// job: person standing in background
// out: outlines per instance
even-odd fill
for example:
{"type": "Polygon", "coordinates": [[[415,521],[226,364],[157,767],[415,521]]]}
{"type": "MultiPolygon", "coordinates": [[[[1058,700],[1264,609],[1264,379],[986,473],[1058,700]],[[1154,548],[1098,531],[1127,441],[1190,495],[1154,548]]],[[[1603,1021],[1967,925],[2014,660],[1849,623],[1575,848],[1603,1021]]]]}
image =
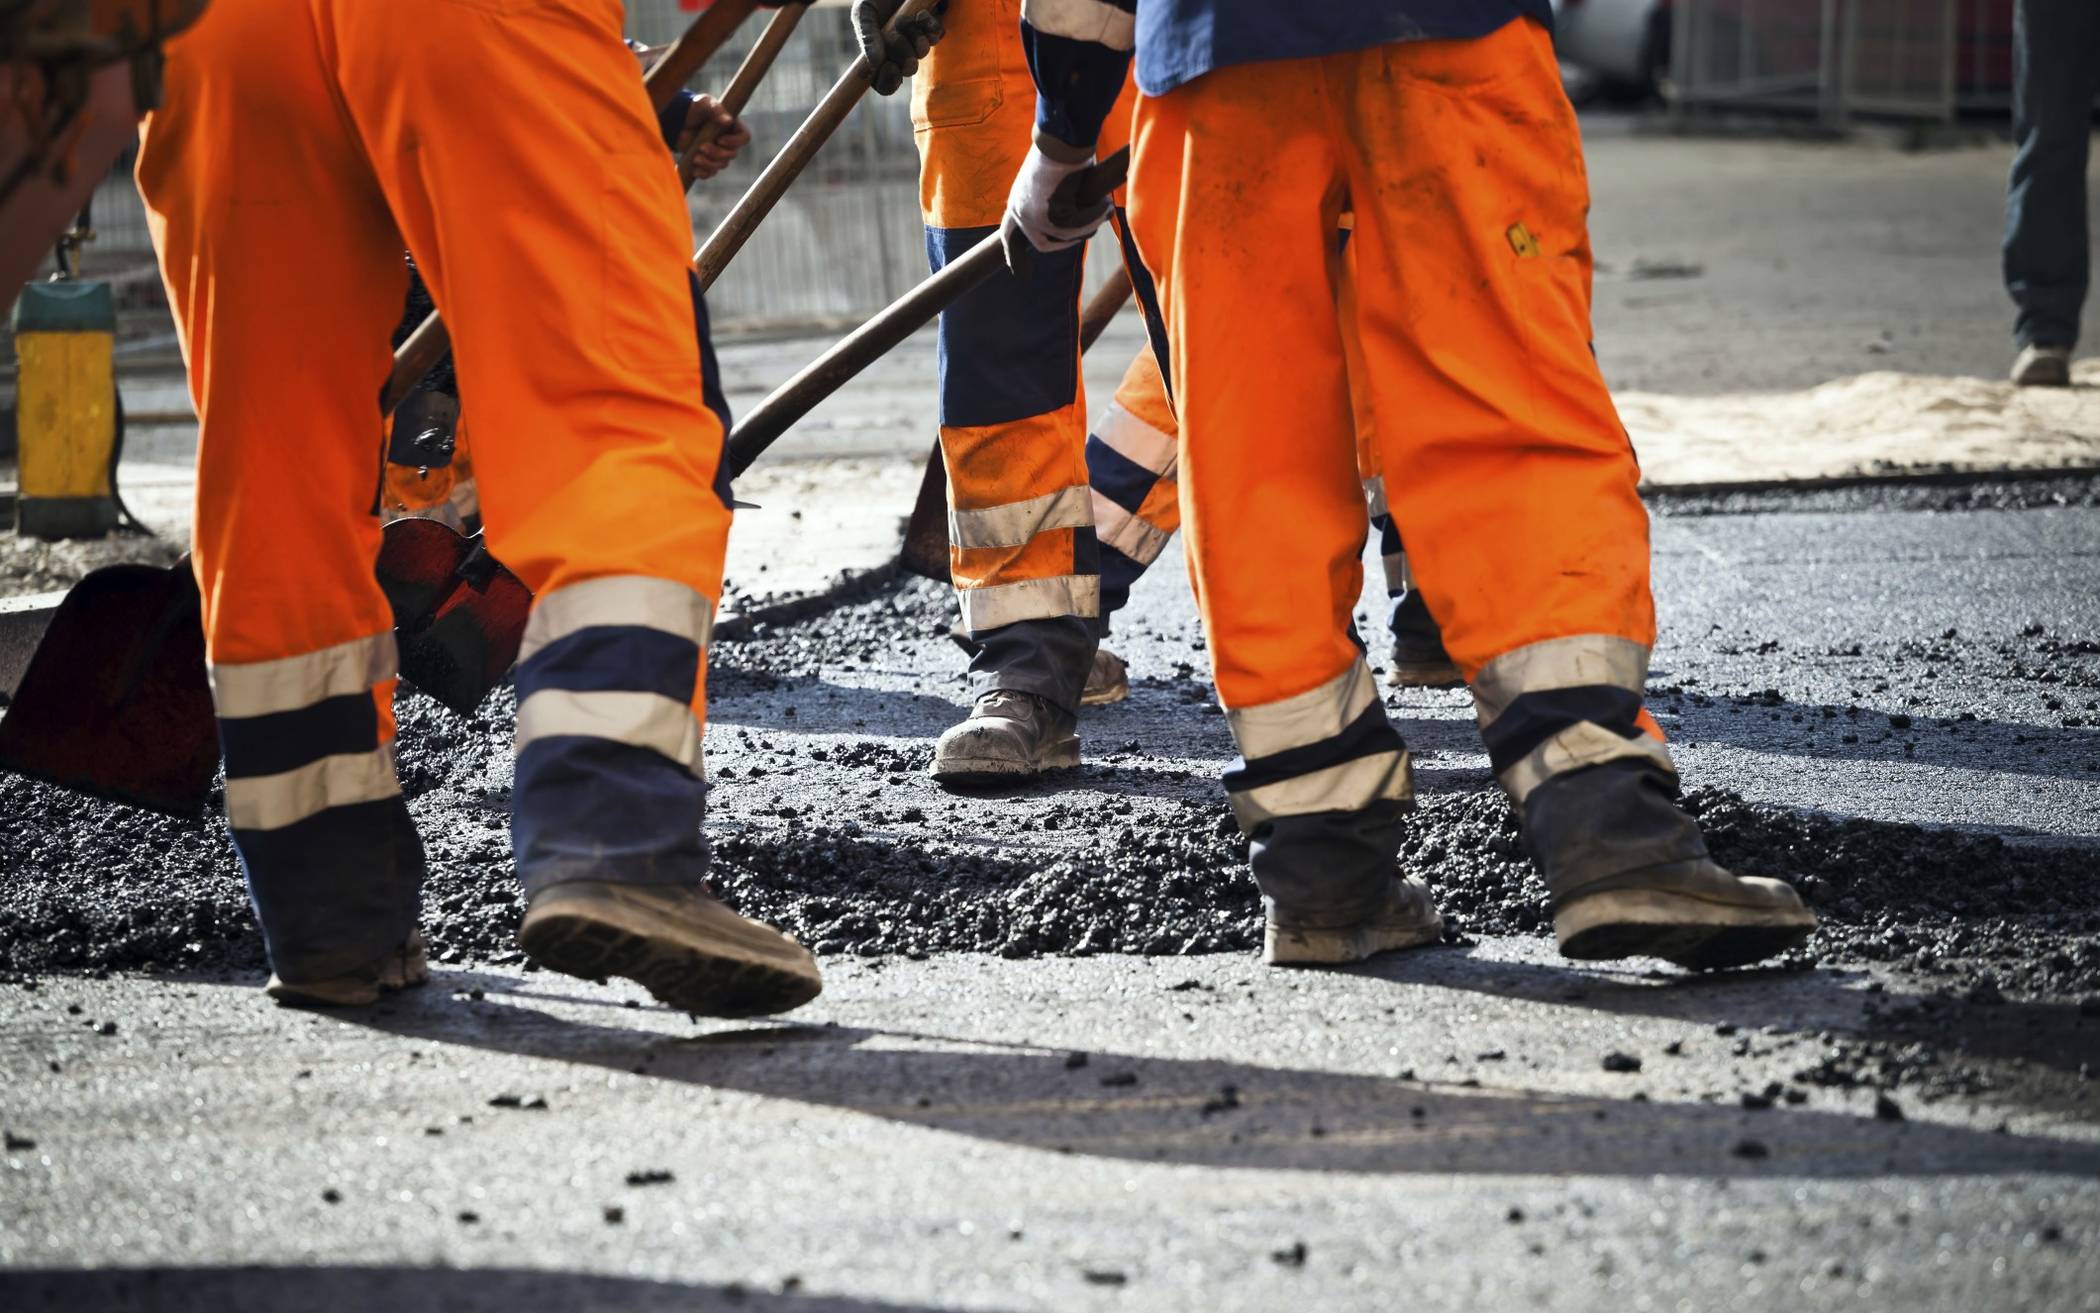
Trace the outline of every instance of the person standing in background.
{"type": "Polygon", "coordinates": [[[2011,372],[2012,382],[2022,386],[2067,386],[2089,277],[2090,255],[2086,177],[2095,97],[2100,94],[2100,5],[2090,0],[2017,0],[2015,11],[2014,132],[2016,151],[2011,169],[2003,250],[2003,274],[2007,290],[2017,308],[2013,335],[2019,351],[2011,372]]]}

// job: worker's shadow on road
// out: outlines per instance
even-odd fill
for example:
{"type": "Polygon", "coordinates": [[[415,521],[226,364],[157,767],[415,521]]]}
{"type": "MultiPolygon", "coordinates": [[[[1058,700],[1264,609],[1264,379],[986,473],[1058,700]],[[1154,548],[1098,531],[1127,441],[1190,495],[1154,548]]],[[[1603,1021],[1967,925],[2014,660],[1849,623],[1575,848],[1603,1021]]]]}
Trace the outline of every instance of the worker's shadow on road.
{"type": "Polygon", "coordinates": [[[769,1292],[736,1285],[695,1284],[542,1269],[431,1266],[273,1266],[244,1264],[224,1267],[151,1267],[13,1272],[0,1279],[10,1310],[153,1310],[157,1313],[225,1313],[229,1310],[282,1310],[286,1313],[326,1313],[330,1310],[434,1309],[466,1313],[482,1310],[597,1309],[688,1311],[732,1306],[757,1313],[931,1313],[930,1307],[829,1296],[769,1292]]]}
{"type": "Polygon", "coordinates": [[[923,736],[929,741],[966,711],[966,705],[933,692],[870,687],[834,681],[822,675],[755,675],[731,670],[709,672],[709,724],[798,733],[923,736]]]}
{"type": "MultiPolygon", "coordinates": [[[[1228,1061],[1062,1051],[907,1031],[836,1026],[761,1025],[717,1031],[685,1039],[567,1019],[533,1008],[523,993],[466,1017],[440,993],[425,991],[389,1010],[344,1017],[389,1033],[843,1110],[903,1126],[1085,1157],[1211,1167],[1326,1171],[1359,1174],[1544,1174],[1842,1178],[1983,1173],[2100,1174],[2100,1144],[1996,1133],[1916,1121],[1889,1123],[1852,1113],[1798,1109],[1762,1113],[1706,1104],[1565,1095],[1513,1086],[1483,1088],[1228,1061]]],[[[1365,1037],[1383,1060],[1384,1039],[1365,1037]]]]}
{"type": "Polygon", "coordinates": [[[1708,696],[1707,704],[1651,693],[1647,704],[1671,741],[1696,746],[1723,744],[1765,754],[1838,762],[1895,762],[1907,765],[2099,782],[2100,751],[2090,730],[2008,721],[1916,716],[1892,725],[1888,714],[1837,705],[1746,697],[1708,696]]]}
{"type": "Polygon", "coordinates": [[[1913,995],[1865,989],[1866,973],[1817,968],[1774,968],[1705,973],[1581,967],[1475,956],[1472,952],[1439,951],[1382,956],[1350,970],[1354,973],[1411,985],[1463,990],[1496,998],[1636,1017],[1662,1018],[1711,1026],[1711,1034],[1649,1062],[1648,1076],[1668,1076],[1671,1060],[1741,1050],[1744,1056],[1800,1048],[1803,1066],[1814,1066],[1817,1045],[1803,1043],[1826,1036],[1882,1047],[1857,1053],[1852,1061],[1830,1069],[1823,1083],[1873,1085],[1885,1063],[1914,1066],[1913,1074],[1955,1075],[1940,1059],[1988,1064],[2030,1063],[2066,1074],[2100,1073],[2100,1028],[2076,1004],[2023,1002],[2005,999],[1976,1004],[1948,995],[1913,995]],[[1918,1063],[1918,1050],[1902,1058],[1892,1050],[1918,1044],[1930,1051],[1931,1061],[1918,1063]]]}

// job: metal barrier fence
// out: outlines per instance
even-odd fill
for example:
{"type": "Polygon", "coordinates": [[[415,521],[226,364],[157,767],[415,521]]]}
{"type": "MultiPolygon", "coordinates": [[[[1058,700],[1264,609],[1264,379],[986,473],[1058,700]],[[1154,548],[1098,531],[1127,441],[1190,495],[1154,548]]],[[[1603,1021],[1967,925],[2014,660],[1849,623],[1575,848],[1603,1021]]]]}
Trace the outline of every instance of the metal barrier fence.
{"type": "Polygon", "coordinates": [[[1965,83],[1959,75],[1960,11],[1974,0],[1679,0],[1673,11],[1671,70],[1674,106],[1681,112],[1712,108],[1777,109],[1810,113],[1835,128],[1858,116],[1951,121],[1965,83]]]}
{"type": "MultiPolygon", "coordinates": [[[[733,330],[833,325],[865,318],[927,276],[927,265],[917,197],[917,162],[906,90],[887,98],[866,96],[708,295],[715,324],[733,330]]],[[[843,0],[822,0],[803,21],[744,112],[755,139],[731,168],[692,189],[688,201],[696,234],[704,237],[717,223],[857,53],[843,0]]],[[[96,240],[81,255],[81,275],[115,282],[127,322],[127,336],[165,337],[172,332],[138,194],[130,176],[134,152],[130,151],[95,193],[92,208],[96,240]]],[[[692,19],[673,0],[629,0],[628,31],[651,45],[671,41],[692,19]]],[[[758,35],[762,10],[694,80],[699,89],[720,88],[758,35]]],[[[1089,286],[1096,285],[1119,259],[1111,239],[1102,238],[1089,262],[1089,286]]]]}

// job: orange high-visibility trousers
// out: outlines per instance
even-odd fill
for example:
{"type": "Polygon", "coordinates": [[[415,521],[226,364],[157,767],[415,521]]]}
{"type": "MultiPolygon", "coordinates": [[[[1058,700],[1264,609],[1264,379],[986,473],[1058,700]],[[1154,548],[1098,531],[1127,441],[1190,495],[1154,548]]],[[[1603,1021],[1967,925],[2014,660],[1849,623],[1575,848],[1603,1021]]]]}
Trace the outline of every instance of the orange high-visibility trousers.
{"type": "Polygon", "coordinates": [[[169,43],[165,101],[146,123],[137,172],[183,345],[201,429],[194,552],[227,770],[227,810],[278,974],[295,983],[348,970],[399,946],[411,925],[422,861],[392,770],[393,617],[373,575],[385,430],[377,404],[405,291],[404,245],[412,252],[451,331],[459,376],[476,409],[476,477],[491,550],[538,594],[520,660],[514,846],[528,888],[575,877],[685,882],[701,878],[703,656],[730,515],[714,490],[723,425],[703,403],[682,194],[622,35],[618,0],[543,0],[521,7],[443,0],[217,0],[193,30],[169,43]]]}
{"type": "MultiPolygon", "coordinates": [[[[1033,258],[1025,275],[993,277],[945,311],[940,323],[940,438],[950,494],[951,570],[965,626],[979,646],[972,663],[973,693],[1002,688],[1033,693],[1075,710],[1093,654],[1099,603],[1099,570],[1085,458],[1086,414],[1077,343],[1084,247],[1033,258]]],[[[920,195],[930,264],[937,269],[996,232],[1011,185],[1031,145],[1036,94],[1021,40],[1019,0],[976,0],[949,8],[944,36],[914,77],[913,121],[921,158],[920,195]]]]}
{"type": "MultiPolygon", "coordinates": [[[[1181,524],[1177,473],[1179,427],[1154,349],[1148,341],[1128,367],[1112,401],[1092,424],[1086,447],[1096,533],[1101,548],[1102,632],[1108,633],[1110,617],[1128,603],[1130,589],[1160,555],[1181,524]]],[[[1388,513],[1373,435],[1369,397],[1363,383],[1364,363],[1353,314],[1353,257],[1345,246],[1350,217],[1344,216],[1343,274],[1338,299],[1361,471],[1373,532],[1378,533],[1389,595],[1397,602],[1410,588],[1408,566],[1388,513]]],[[[1109,133],[1103,132],[1102,154],[1110,149],[1109,133]]]]}
{"type": "MultiPolygon", "coordinates": [[[[1636,494],[1638,467],[1590,351],[1587,194],[1578,133],[1544,29],[1523,19],[1478,40],[1403,42],[1329,56],[1224,67],[1139,105],[1130,217],[1137,245],[1158,286],[1182,435],[1181,488],[1187,547],[1221,697],[1243,754],[1226,783],[1243,827],[1289,838],[1274,855],[1287,868],[1292,844],[1334,873],[1350,862],[1307,835],[1401,804],[1410,790],[1404,750],[1381,710],[1348,623],[1360,589],[1365,512],[1337,296],[1341,261],[1331,237],[1345,208],[1355,214],[1356,316],[1386,498],[1452,656],[1474,685],[1492,762],[1518,801],[1550,774],[1626,755],[1668,760],[1639,702],[1653,630],[1646,516],[1636,494]]],[[[1346,839],[1361,871],[1389,871],[1396,831],[1366,837],[1359,825],[1346,839]]]]}

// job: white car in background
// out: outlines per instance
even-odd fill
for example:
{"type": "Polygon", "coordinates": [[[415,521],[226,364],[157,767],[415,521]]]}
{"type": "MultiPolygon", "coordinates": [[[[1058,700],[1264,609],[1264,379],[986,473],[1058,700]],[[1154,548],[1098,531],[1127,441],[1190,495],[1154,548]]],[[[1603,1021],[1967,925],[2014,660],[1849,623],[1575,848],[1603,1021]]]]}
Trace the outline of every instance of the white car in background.
{"type": "Polygon", "coordinates": [[[1670,0],[1554,0],[1557,53],[1571,98],[1582,100],[1600,92],[1613,98],[1643,99],[1655,93],[1660,78],[1666,73],[1670,54],[1670,0]]]}

